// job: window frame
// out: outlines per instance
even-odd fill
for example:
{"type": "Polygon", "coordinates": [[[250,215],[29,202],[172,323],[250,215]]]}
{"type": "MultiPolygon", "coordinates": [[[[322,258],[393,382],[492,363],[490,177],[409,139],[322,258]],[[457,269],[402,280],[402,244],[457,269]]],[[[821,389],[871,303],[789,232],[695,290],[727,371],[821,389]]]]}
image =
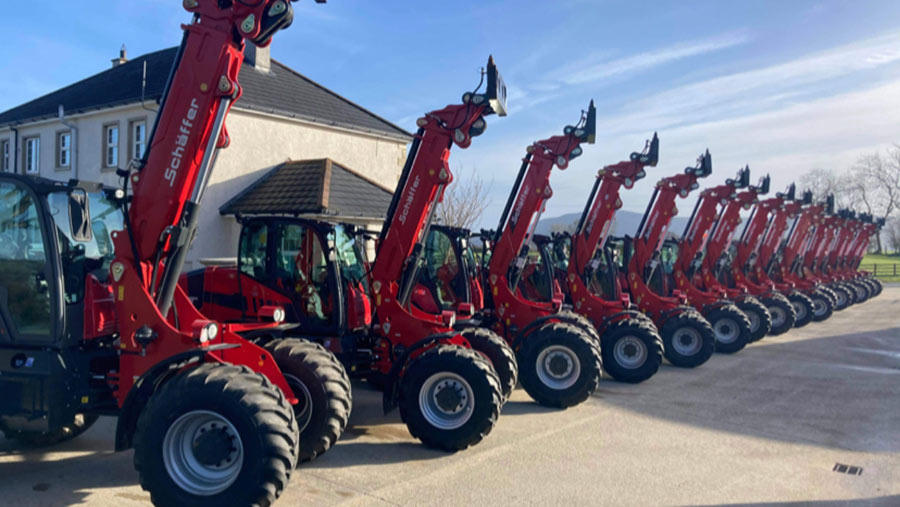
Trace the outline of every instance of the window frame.
{"type": "Polygon", "coordinates": [[[102,138],[101,167],[106,170],[113,170],[118,168],[119,166],[121,150],[121,130],[119,121],[112,122],[104,123],[102,127],[102,138]],[[109,140],[109,132],[112,128],[116,128],[116,140],[114,146],[109,140]],[[109,157],[109,148],[115,147],[115,153],[116,159],[114,163],[110,164],[109,157]]]}
{"type": "Polygon", "coordinates": [[[0,141],[0,171],[5,172],[10,172],[11,168],[11,148],[11,143],[10,139],[4,139],[0,141]]]}
{"type": "Polygon", "coordinates": [[[71,129],[61,129],[56,132],[55,155],[55,168],[58,170],[70,170],[72,166],[72,159],[73,147],[72,143],[73,139],[73,134],[71,129]],[[64,148],[67,155],[67,160],[66,164],[61,164],[61,156],[64,149],[61,141],[64,136],[68,136],[68,146],[64,148]]]}
{"type": "Polygon", "coordinates": [[[41,137],[38,133],[37,135],[25,136],[22,141],[23,145],[23,174],[40,174],[40,143],[41,137]],[[36,142],[36,147],[34,151],[35,158],[32,170],[29,169],[29,156],[31,151],[28,146],[31,141],[36,142]]]}
{"type": "Polygon", "coordinates": [[[147,127],[148,119],[145,115],[144,117],[138,117],[130,119],[128,123],[128,161],[130,161],[143,156],[147,149],[148,134],[147,127]],[[136,153],[135,146],[136,143],[135,128],[142,123],[144,132],[143,135],[143,153],[136,153]]]}

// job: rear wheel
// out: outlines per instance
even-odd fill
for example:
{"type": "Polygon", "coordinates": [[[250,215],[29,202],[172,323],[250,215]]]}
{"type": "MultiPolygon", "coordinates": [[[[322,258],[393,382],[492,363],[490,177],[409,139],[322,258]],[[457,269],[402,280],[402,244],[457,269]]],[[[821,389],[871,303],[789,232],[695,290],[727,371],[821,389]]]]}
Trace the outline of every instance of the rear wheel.
{"type": "Polygon", "coordinates": [[[279,339],[266,344],[266,348],[273,356],[294,394],[300,400],[293,407],[301,434],[299,462],[310,461],[327,451],[339,439],[347,425],[352,407],[352,398],[350,380],[343,366],[334,355],[319,344],[301,339],[279,339]]]}
{"type": "Polygon", "coordinates": [[[489,329],[472,327],[464,329],[459,333],[468,340],[474,350],[484,355],[491,363],[500,381],[501,391],[504,401],[508,399],[518,381],[518,368],[514,352],[504,339],[489,329]]]}
{"type": "Polygon", "coordinates": [[[693,368],[705,363],[712,355],[715,350],[716,342],[715,335],[711,325],[700,313],[691,310],[678,313],[666,320],[660,330],[664,346],[664,354],[671,364],[678,367],[693,368]]]}
{"type": "Polygon", "coordinates": [[[869,278],[865,279],[874,287],[874,292],[872,296],[873,297],[880,295],[883,290],[883,284],[878,279],[874,278],[869,278]]]}
{"type": "Polygon", "coordinates": [[[733,303],[716,307],[709,311],[705,316],[713,328],[716,341],[715,348],[716,352],[732,354],[742,350],[749,343],[751,335],[751,325],[749,319],[733,303]]]}
{"type": "Polygon", "coordinates": [[[54,432],[41,432],[17,430],[15,428],[0,421],[0,429],[8,439],[14,439],[31,446],[46,446],[61,443],[75,438],[89,429],[98,419],[97,415],[76,414],[70,423],[65,425],[54,432]]]}
{"type": "Polygon", "coordinates": [[[621,382],[636,383],[641,382],[653,376],[658,370],[663,358],[663,346],[661,338],[652,323],[641,319],[625,318],[610,325],[605,329],[601,339],[601,353],[604,370],[616,380],[621,382]]]}
{"type": "Polygon", "coordinates": [[[542,405],[561,408],[577,405],[587,399],[597,389],[602,371],[600,343],[573,325],[562,322],[549,322],[526,337],[522,346],[518,352],[521,384],[533,399],[542,405]]]}
{"type": "Polygon", "coordinates": [[[846,283],[854,291],[855,295],[855,300],[856,304],[862,303],[866,301],[870,298],[872,293],[870,286],[858,280],[853,280],[846,283]]]}
{"type": "Polygon", "coordinates": [[[299,432],[293,410],[281,392],[263,376],[245,367],[209,362],[179,373],[154,392],[139,418],[134,438],[134,462],[142,488],[148,491],[154,505],[271,505],[288,483],[297,460],[299,445],[299,432]]]}
{"type": "Polygon", "coordinates": [[[502,396],[499,379],[489,362],[475,351],[452,345],[440,345],[429,350],[412,360],[400,380],[399,406],[401,418],[407,426],[411,434],[429,447],[450,451],[462,450],[480,442],[495,426],[502,404],[502,396]]]}
{"type": "Polygon", "coordinates": [[[763,297],[760,301],[765,306],[771,317],[771,325],[770,334],[774,336],[782,334],[788,331],[795,326],[796,315],[795,310],[789,299],[779,294],[774,294],[763,297]]]}
{"type": "Polygon", "coordinates": [[[750,325],[750,342],[754,342],[760,340],[771,332],[772,324],[772,317],[764,304],[754,297],[746,296],[735,302],[735,305],[745,314],[749,321],[750,325]]]}
{"type": "Polygon", "coordinates": [[[809,295],[813,303],[812,320],[818,322],[826,320],[833,314],[834,308],[834,302],[829,296],[828,292],[821,290],[816,290],[809,295]]]}
{"type": "Polygon", "coordinates": [[[808,324],[812,321],[813,313],[813,301],[806,295],[796,291],[791,293],[787,296],[793,307],[796,315],[794,327],[800,328],[808,324]]]}
{"type": "Polygon", "coordinates": [[[834,292],[836,298],[834,307],[834,311],[841,311],[849,307],[853,302],[853,295],[849,289],[842,284],[835,283],[831,285],[830,289],[834,292]]]}

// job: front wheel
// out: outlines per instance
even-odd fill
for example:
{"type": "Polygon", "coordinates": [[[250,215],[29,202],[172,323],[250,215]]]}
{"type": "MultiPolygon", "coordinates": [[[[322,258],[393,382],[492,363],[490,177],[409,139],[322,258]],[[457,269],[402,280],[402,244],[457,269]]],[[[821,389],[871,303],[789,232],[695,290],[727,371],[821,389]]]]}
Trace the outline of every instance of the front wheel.
{"type": "Polygon", "coordinates": [[[491,365],[484,357],[472,350],[453,345],[441,345],[428,350],[412,360],[400,380],[399,406],[401,418],[407,426],[411,434],[429,447],[450,451],[462,450],[478,443],[488,435],[496,423],[503,402],[499,379],[491,365]]]}
{"type": "Polygon", "coordinates": [[[713,328],[716,341],[715,348],[716,352],[732,354],[742,350],[749,343],[751,335],[751,325],[749,319],[733,303],[716,307],[709,311],[705,316],[713,328]]]}
{"type": "Polygon", "coordinates": [[[788,331],[795,326],[796,314],[795,309],[789,299],[779,294],[772,294],[762,298],[760,301],[765,306],[771,317],[771,325],[770,334],[774,336],[780,335],[788,331]]]}
{"type": "Polygon", "coordinates": [[[272,355],[298,401],[293,407],[301,434],[299,459],[301,463],[311,461],[331,448],[340,437],[347,425],[352,407],[352,398],[350,380],[343,366],[332,353],[317,343],[299,339],[279,339],[266,344],[266,348],[272,355]]]}
{"type": "Polygon", "coordinates": [[[598,386],[602,371],[600,344],[575,326],[562,322],[551,322],[544,325],[526,337],[518,353],[521,384],[531,397],[541,405],[559,408],[565,408],[579,404],[591,396],[598,386]]]}
{"type": "Polygon", "coordinates": [[[750,325],[750,342],[755,342],[763,338],[771,332],[772,324],[772,317],[764,304],[754,297],[747,297],[739,299],[735,304],[739,310],[745,314],[749,321],[750,325]]]}
{"type": "Polygon", "coordinates": [[[807,296],[799,292],[792,292],[787,296],[793,307],[796,315],[794,327],[799,328],[805,326],[811,322],[813,317],[813,301],[807,296]]]}
{"type": "Polygon", "coordinates": [[[299,432],[293,411],[282,392],[261,375],[246,367],[215,363],[206,363],[176,374],[153,394],[139,417],[134,438],[134,462],[142,488],[148,491],[155,505],[219,506],[224,505],[271,505],[288,484],[297,460],[299,446],[299,432]]]}
{"type": "Polygon", "coordinates": [[[853,290],[855,294],[855,303],[858,304],[862,303],[866,301],[871,297],[872,293],[871,287],[867,284],[859,280],[854,280],[847,282],[847,286],[853,290]]]}
{"type": "Polygon", "coordinates": [[[841,311],[852,305],[854,301],[854,294],[846,285],[834,283],[830,288],[836,297],[834,308],[834,311],[841,311]]]}
{"type": "Polygon", "coordinates": [[[660,334],[663,340],[665,356],[673,366],[692,368],[702,365],[710,358],[715,350],[716,342],[715,335],[711,325],[705,318],[696,311],[690,310],[680,312],[668,318],[660,329],[660,334]]]}
{"type": "Polygon", "coordinates": [[[833,314],[834,308],[834,302],[828,293],[828,292],[821,290],[816,290],[809,295],[813,303],[812,320],[818,322],[826,320],[833,314]]]}
{"type": "Polygon", "coordinates": [[[518,381],[518,368],[514,352],[504,339],[489,329],[472,327],[464,329],[459,333],[468,340],[474,350],[484,355],[491,363],[500,381],[502,397],[504,401],[509,398],[518,381]]]}
{"type": "Polygon", "coordinates": [[[662,362],[663,354],[663,346],[662,341],[654,325],[642,319],[624,318],[608,326],[602,335],[601,342],[601,353],[604,370],[618,382],[638,383],[652,377],[658,370],[662,362]]]}

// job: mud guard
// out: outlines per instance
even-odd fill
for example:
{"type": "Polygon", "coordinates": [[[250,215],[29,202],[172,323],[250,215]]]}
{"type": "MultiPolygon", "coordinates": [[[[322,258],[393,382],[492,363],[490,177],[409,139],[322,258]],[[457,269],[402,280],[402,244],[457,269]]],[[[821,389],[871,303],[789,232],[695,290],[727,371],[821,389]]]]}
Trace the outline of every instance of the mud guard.
{"type": "Polygon", "coordinates": [[[166,377],[178,371],[184,366],[196,359],[200,359],[210,352],[240,347],[240,344],[222,343],[199,349],[194,349],[174,355],[155,365],[147,371],[135,382],[124,403],[118,417],[115,440],[115,452],[127,450],[132,447],[132,439],[141,411],[157,388],[165,381],[166,377]]]}

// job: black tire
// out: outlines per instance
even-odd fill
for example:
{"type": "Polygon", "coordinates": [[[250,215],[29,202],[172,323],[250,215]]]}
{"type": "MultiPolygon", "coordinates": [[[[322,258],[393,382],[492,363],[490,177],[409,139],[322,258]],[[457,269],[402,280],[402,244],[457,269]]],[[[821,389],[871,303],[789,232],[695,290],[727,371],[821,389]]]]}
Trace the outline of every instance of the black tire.
{"type": "Polygon", "coordinates": [[[672,365],[687,368],[697,367],[709,360],[715,350],[715,335],[711,325],[702,315],[695,311],[680,311],[667,319],[660,328],[660,334],[663,340],[665,357],[672,365]],[[686,336],[691,342],[684,341],[686,336]]]}
{"type": "Polygon", "coordinates": [[[319,344],[305,340],[292,338],[275,340],[266,344],[265,348],[271,353],[295,395],[300,401],[293,407],[300,434],[300,446],[299,463],[310,461],[324,453],[340,438],[347,425],[352,408],[352,397],[350,380],[343,366],[333,354],[319,344]]]}
{"type": "Polygon", "coordinates": [[[834,310],[834,303],[826,291],[820,289],[808,294],[813,303],[813,321],[820,322],[830,318],[834,310]]]}
{"type": "Polygon", "coordinates": [[[771,319],[771,325],[770,334],[774,336],[780,335],[790,330],[795,326],[796,314],[793,306],[788,298],[780,294],[776,293],[764,296],[760,300],[762,304],[766,307],[771,319]]]}
{"type": "Polygon", "coordinates": [[[881,294],[883,290],[883,285],[881,281],[875,278],[866,278],[866,280],[870,282],[875,289],[874,293],[871,297],[875,297],[881,294]]]}
{"type": "Polygon", "coordinates": [[[715,350],[721,353],[733,354],[743,349],[750,342],[751,334],[751,324],[746,315],[734,304],[726,304],[715,307],[706,313],[705,317],[712,327],[716,341],[715,350]]]}
{"type": "Polygon", "coordinates": [[[608,326],[604,331],[601,338],[601,354],[604,370],[614,379],[619,382],[638,383],[651,378],[658,370],[663,360],[663,343],[654,325],[642,319],[624,318],[608,326]]]}
{"type": "Polygon", "coordinates": [[[555,315],[555,317],[559,317],[561,321],[571,324],[587,333],[591,337],[599,342],[600,340],[600,334],[592,322],[585,316],[570,310],[562,310],[555,315]]]}
{"type": "Polygon", "coordinates": [[[0,429],[8,439],[13,439],[29,446],[48,446],[64,442],[73,439],[87,431],[99,418],[97,415],[75,414],[71,423],[65,425],[53,432],[38,432],[34,431],[18,430],[0,420],[0,429]]]}
{"type": "Polygon", "coordinates": [[[862,303],[870,299],[872,292],[871,286],[859,280],[853,280],[846,283],[854,291],[855,295],[855,303],[858,304],[862,303]]]}
{"type": "Polygon", "coordinates": [[[746,296],[737,300],[735,304],[748,318],[750,325],[750,343],[755,342],[763,338],[771,332],[772,322],[771,316],[765,305],[756,298],[751,296],[746,296]]]}
{"type": "Polygon", "coordinates": [[[563,322],[548,322],[527,336],[518,352],[517,358],[519,363],[521,384],[531,397],[541,405],[558,408],[565,408],[579,404],[589,398],[597,388],[602,374],[602,362],[599,342],[573,325],[563,322]]]}
{"type": "Polygon", "coordinates": [[[841,311],[852,305],[854,300],[854,293],[844,285],[835,283],[829,287],[836,296],[834,311],[841,311]]]}
{"type": "Polygon", "coordinates": [[[811,299],[806,295],[800,292],[794,291],[787,296],[793,307],[795,312],[795,322],[794,327],[798,328],[803,327],[812,322],[813,312],[813,304],[811,299]]]}
{"type": "Polygon", "coordinates": [[[460,334],[468,340],[474,350],[484,355],[491,362],[500,382],[502,398],[504,402],[509,398],[518,381],[518,367],[513,350],[504,339],[489,329],[484,328],[470,327],[462,330],[460,334]]]}
{"type": "Polygon", "coordinates": [[[153,394],[139,417],[134,437],[134,462],[142,488],[150,493],[152,503],[162,506],[186,505],[197,506],[244,505],[269,506],[276,500],[288,483],[297,461],[299,446],[299,433],[293,410],[281,391],[266,378],[244,366],[215,363],[206,363],[179,373],[166,382],[153,394]],[[168,473],[166,462],[181,464],[183,471],[185,459],[177,460],[178,452],[166,449],[208,448],[205,458],[198,452],[190,455],[196,460],[204,459],[227,463],[232,454],[223,457],[226,445],[234,446],[236,435],[242,451],[239,472],[230,484],[212,484],[225,490],[205,493],[187,491],[179,482],[184,483],[186,476],[168,473]],[[213,414],[232,426],[212,424],[210,432],[198,431],[210,424],[180,429],[183,424],[189,424],[190,418],[213,414]],[[202,441],[196,439],[188,446],[173,446],[166,436],[176,441],[180,431],[184,435],[217,435],[202,441]]]}
{"type": "Polygon", "coordinates": [[[836,307],[838,297],[836,293],[829,287],[824,285],[818,285],[817,290],[825,295],[829,300],[830,298],[832,308],[836,307]]]}
{"type": "Polygon", "coordinates": [[[499,379],[490,363],[484,357],[472,350],[457,346],[441,345],[429,350],[412,360],[400,380],[399,403],[400,414],[410,433],[429,447],[452,452],[468,448],[484,439],[496,424],[502,404],[502,397],[499,379]],[[439,407],[423,407],[420,402],[423,397],[438,403],[446,403],[448,399],[437,399],[440,394],[447,391],[447,387],[454,389],[455,394],[466,393],[465,399],[455,399],[459,403],[467,403],[460,410],[470,412],[467,418],[460,416],[459,425],[447,424],[443,428],[433,423],[435,410],[444,410],[439,407]],[[435,396],[423,395],[423,389],[427,391],[429,383],[435,387],[435,396]],[[458,379],[463,379],[471,391],[466,391],[458,379]],[[448,378],[456,384],[447,386],[448,378]]]}

